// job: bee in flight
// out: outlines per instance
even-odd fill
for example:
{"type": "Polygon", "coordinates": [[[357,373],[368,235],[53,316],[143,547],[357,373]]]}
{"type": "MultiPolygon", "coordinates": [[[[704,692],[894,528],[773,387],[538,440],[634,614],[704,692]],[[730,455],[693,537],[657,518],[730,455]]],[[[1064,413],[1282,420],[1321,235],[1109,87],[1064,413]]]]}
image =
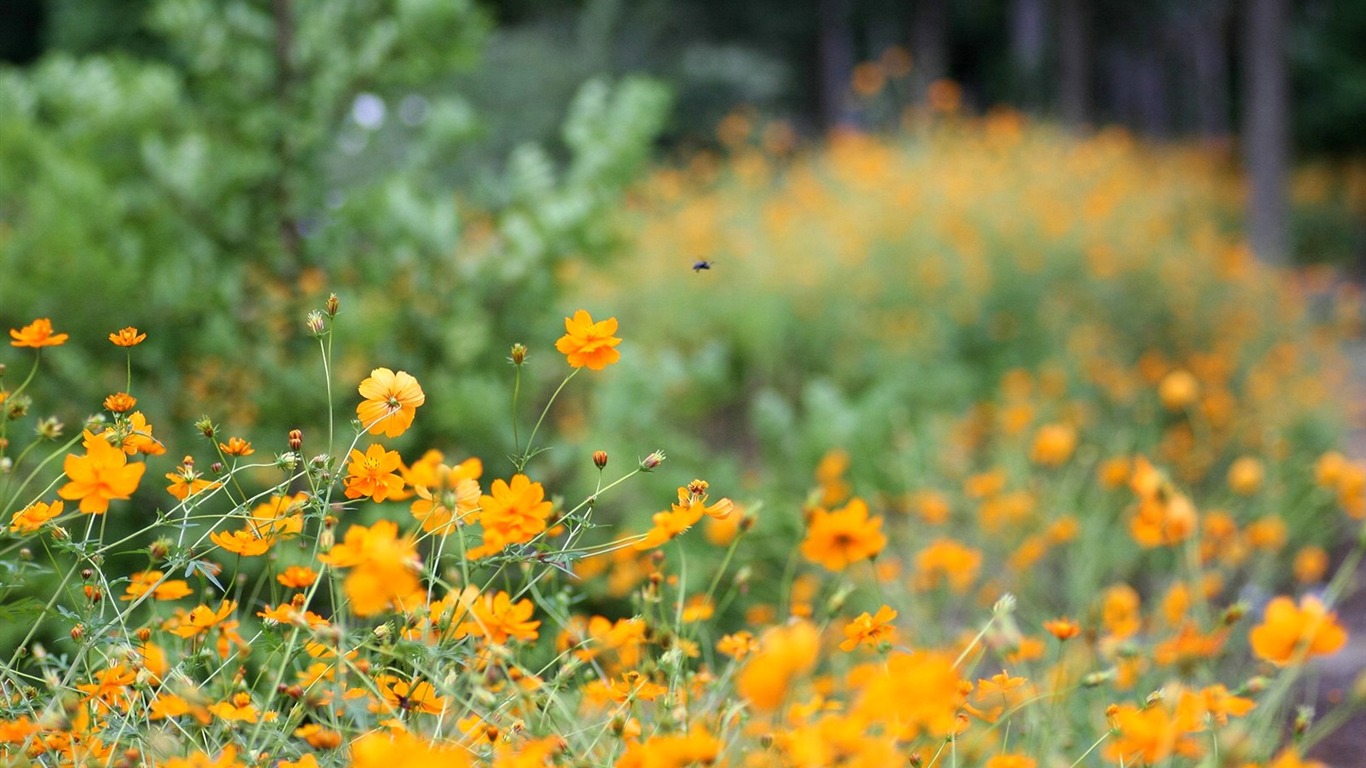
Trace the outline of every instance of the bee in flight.
{"type": "Polygon", "coordinates": [[[706,260],[698,260],[692,265],[692,270],[696,273],[705,270],[709,270],[713,267],[713,262],[706,260]]]}

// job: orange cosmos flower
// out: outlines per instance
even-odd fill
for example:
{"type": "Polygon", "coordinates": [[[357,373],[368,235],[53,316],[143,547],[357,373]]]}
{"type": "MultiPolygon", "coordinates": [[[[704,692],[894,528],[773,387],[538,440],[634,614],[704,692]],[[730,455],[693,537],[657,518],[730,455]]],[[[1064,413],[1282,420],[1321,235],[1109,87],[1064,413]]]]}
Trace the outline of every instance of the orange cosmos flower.
{"type": "Polygon", "coordinates": [[[11,345],[17,347],[38,348],[63,345],[69,336],[65,333],[54,334],[50,318],[40,318],[18,330],[11,329],[10,334],[12,338],[11,345]]]}
{"type": "Polygon", "coordinates": [[[1042,426],[1036,434],[1031,450],[1031,461],[1041,465],[1051,467],[1061,466],[1071,457],[1076,447],[1078,438],[1075,428],[1067,424],[1056,423],[1042,426]]]}
{"type": "Polygon", "coordinates": [[[429,682],[417,680],[411,682],[390,674],[384,674],[375,679],[381,695],[391,711],[413,711],[430,714],[441,714],[446,707],[446,699],[437,695],[434,688],[429,682]]]}
{"type": "Polygon", "coordinates": [[[813,510],[809,523],[806,537],[801,544],[801,552],[804,557],[832,571],[841,571],[851,563],[874,557],[885,547],[888,538],[881,532],[882,521],[880,517],[869,517],[866,503],[856,496],[843,508],[832,512],[817,508],[813,510]]]}
{"type": "Polygon", "coordinates": [[[941,736],[955,732],[958,726],[958,714],[965,700],[964,683],[956,669],[952,655],[930,651],[911,653],[893,651],[884,662],[862,665],[848,673],[849,689],[859,691],[859,698],[852,710],[853,714],[887,723],[889,728],[895,728],[898,738],[911,739],[922,733],[941,736]],[[913,690],[916,695],[906,695],[913,690]]]}
{"type": "Polygon", "coordinates": [[[129,326],[109,335],[109,340],[117,346],[124,347],[131,347],[139,344],[146,339],[146,333],[140,333],[135,327],[129,326]]]}
{"type": "Polygon", "coordinates": [[[68,500],[80,500],[79,511],[90,514],[104,514],[107,510],[109,501],[128,499],[136,489],[146,469],[142,463],[128,464],[124,451],[114,447],[102,436],[97,436],[88,431],[83,431],[83,444],[87,451],[86,456],[68,455],[64,461],[64,473],[71,480],[58,491],[59,496],[68,500]]]}
{"type": "Polygon", "coordinates": [[[371,444],[364,454],[354,448],[351,452],[348,467],[348,475],[345,479],[345,497],[350,498],[368,496],[378,503],[403,489],[405,481],[397,474],[401,465],[401,458],[397,451],[386,451],[380,444],[371,444]]]}
{"type": "Polygon", "coordinates": [[[987,762],[985,768],[1036,768],[1037,762],[1032,758],[1027,756],[1016,754],[1003,754],[992,756],[987,762]]]}
{"type": "Polygon", "coordinates": [[[275,577],[280,584],[288,588],[303,589],[312,585],[317,580],[317,573],[309,567],[295,566],[289,566],[280,574],[275,577]]]}
{"type": "Polygon", "coordinates": [[[809,622],[802,620],[790,625],[768,629],[760,640],[760,647],[740,673],[736,683],[738,693],[761,712],[772,712],[782,704],[794,682],[816,665],[820,648],[819,630],[809,622]]]}
{"type": "Polygon", "coordinates": [[[1142,709],[1132,705],[1123,705],[1113,708],[1112,721],[1118,733],[1106,749],[1107,757],[1112,760],[1120,760],[1127,764],[1132,762],[1150,765],[1163,762],[1174,756],[1197,757],[1201,752],[1200,745],[1190,734],[1201,729],[1201,724],[1170,710],[1160,702],[1142,709]]]}
{"type": "Polygon", "coordinates": [[[243,768],[244,764],[236,759],[236,748],[230,745],[223,749],[218,758],[213,758],[203,752],[197,751],[185,758],[178,757],[169,759],[164,763],[165,768],[243,768]]]}
{"type": "Polygon", "coordinates": [[[1074,621],[1066,617],[1043,621],[1043,628],[1059,640],[1064,642],[1076,636],[1080,633],[1080,626],[1074,621]]]}
{"type": "Polygon", "coordinates": [[[416,463],[410,474],[430,475],[427,481],[416,485],[415,492],[419,498],[411,503],[410,511],[421,524],[424,531],[447,535],[469,520],[480,507],[481,490],[477,481],[482,473],[482,462],[476,458],[470,458],[453,468],[440,463],[429,471],[419,471],[416,463]]]}
{"type": "Polygon", "coordinates": [[[319,560],[335,567],[351,569],[343,584],[354,613],[361,617],[376,615],[391,607],[410,609],[426,602],[416,572],[420,561],[412,538],[398,538],[398,527],[394,522],[382,520],[371,527],[353,526],[347,530],[343,543],[335,544],[328,554],[318,556],[319,560]]]}
{"type": "Polygon", "coordinates": [[[744,630],[724,636],[715,644],[717,651],[737,661],[743,660],[748,655],[759,650],[759,643],[752,633],[744,630]]]}
{"type": "Polygon", "coordinates": [[[212,609],[205,605],[195,606],[179,624],[169,630],[174,634],[187,639],[200,637],[224,622],[237,606],[237,601],[223,600],[217,609],[212,609]]]}
{"type": "Polygon", "coordinates": [[[242,457],[248,456],[254,454],[254,449],[251,443],[239,437],[234,436],[229,438],[228,443],[220,443],[219,447],[226,455],[242,457]]]}
{"type": "Polygon", "coordinates": [[[615,348],[622,340],[611,335],[617,331],[618,323],[614,317],[595,323],[588,312],[580,309],[572,317],[565,320],[566,334],[556,342],[556,349],[565,355],[570,366],[576,368],[587,367],[592,370],[600,370],[618,361],[621,355],[615,348]]]}
{"type": "Polygon", "coordinates": [[[534,610],[534,603],[529,599],[524,599],[514,604],[506,592],[500,591],[493,595],[483,595],[470,606],[470,618],[459,626],[458,633],[463,636],[472,635],[481,637],[490,644],[501,645],[507,643],[510,638],[531,642],[537,640],[540,621],[531,620],[534,610]]]}
{"type": "Polygon", "coordinates": [[[245,529],[228,532],[215,532],[210,534],[210,539],[221,548],[236,555],[249,557],[261,555],[268,551],[273,543],[271,539],[261,537],[254,531],[245,529]]]}
{"type": "Polygon", "coordinates": [[[1336,622],[1336,614],[1328,611],[1321,601],[1310,595],[1301,599],[1298,609],[1290,598],[1282,596],[1274,599],[1267,606],[1263,623],[1252,629],[1249,638],[1253,652],[1257,657],[1280,666],[1300,662],[1310,657],[1334,653],[1345,645],[1348,633],[1336,622]]]}
{"type": "Polygon", "coordinates": [[[180,501],[184,501],[191,496],[203,491],[219,487],[222,483],[204,479],[194,468],[193,457],[185,456],[178,471],[166,474],[165,477],[172,482],[166,489],[169,493],[180,501]]]}
{"type": "Polygon", "coordinates": [[[147,455],[161,455],[165,453],[165,448],[152,434],[153,427],[146,420],[145,416],[138,410],[128,415],[126,421],[122,421],[116,433],[123,435],[121,443],[122,450],[129,455],[140,453],[147,455]]]}
{"type": "Polygon", "coordinates": [[[391,768],[402,765],[433,766],[439,765],[445,768],[464,768],[473,764],[470,748],[457,744],[439,744],[427,741],[405,730],[395,731],[380,731],[370,732],[351,743],[351,768],[391,768]]]}
{"type": "Polygon", "coordinates": [[[43,502],[36,502],[15,513],[10,524],[10,531],[16,533],[32,533],[40,530],[44,523],[62,514],[64,504],[60,501],[56,501],[50,504],[43,502]]]}
{"type": "Polygon", "coordinates": [[[525,475],[517,474],[508,482],[496,478],[491,485],[490,493],[481,497],[479,519],[484,529],[484,543],[468,552],[470,558],[480,558],[497,553],[510,544],[525,543],[545,530],[552,511],[552,503],[544,500],[544,490],[540,482],[532,482],[525,475]]]}
{"type": "Polygon", "coordinates": [[[955,592],[964,593],[977,578],[982,559],[980,551],[948,538],[939,538],[917,554],[916,561],[917,572],[916,587],[925,590],[932,589],[940,583],[948,583],[955,592]]]}
{"type": "Polygon", "coordinates": [[[125,392],[120,392],[109,395],[103,402],[104,407],[113,413],[123,413],[131,410],[135,406],[137,402],[136,398],[125,392]]]}
{"type": "Polygon", "coordinates": [[[699,521],[704,515],[719,520],[727,519],[734,510],[734,503],[725,497],[709,507],[706,503],[708,498],[706,491],[709,485],[705,481],[696,479],[687,486],[677,488],[678,503],[671,506],[670,510],[657,513],[652,517],[653,527],[641,541],[636,542],[634,548],[638,550],[650,549],[661,545],[673,539],[699,521]]]}
{"type": "Polygon", "coordinates": [[[405,432],[411,425],[417,408],[425,403],[425,395],[416,379],[405,371],[394,372],[387,368],[376,368],[359,386],[359,392],[364,399],[357,407],[356,411],[361,424],[371,434],[383,434],[388,437],[397,437],[405,432]]]}
{"type": "Polygon", "coordinates": [[[897,630],[891,623],[898,615],[896,611],[883,604],[878,610],[875,616],[865,612],[847,624],[843,629],[846,639],[839,644],[840,650],[849,651],[860,645],[868,645],[876,648],[883,643],[891,643],[895,641],[897,630]]]}
{"type": "Polygon", "coordinates": [[[129,584],[124,595],[119,599],[123,601],[131,601],[139,598],[151,590],[154,600],[175,600],[191,595],[192,591],[187,582],[183,580],[163,580],[165,574],[160,571],[153,570],[134,573],[129,580],[129,584]]]}

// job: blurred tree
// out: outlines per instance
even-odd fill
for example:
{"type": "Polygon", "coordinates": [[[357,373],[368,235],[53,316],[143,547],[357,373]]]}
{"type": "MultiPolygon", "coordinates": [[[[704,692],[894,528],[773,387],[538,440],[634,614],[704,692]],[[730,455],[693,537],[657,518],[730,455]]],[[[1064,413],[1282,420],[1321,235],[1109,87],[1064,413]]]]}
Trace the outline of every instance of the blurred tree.
{"type": "Polygon", "coordinates": [[[1247,209],[1249,239],[1256,256],[1273,263],[1285,262],[1290,253],[1288,230],[1289,100],[1286,43],[1289,0],[1250,0],[1245,5],[1243,52],[1245,58],[1243,152],[1251,187],[1247,209]]]}
{"type": "Polygon", "coordinates": [[[439,84],[473,65],[487,35],[487,18],[467,0],[340,0],[323,4],[280,0],[155,0],[138,28],[152,54],[118,47],[84,56],[54,50],[25,70],[0,70],[0,322],[16,326],[37,316],[53,316],[91,354],[81,355],[75,342],[53,360],[55,371],[93,405],[117,384],[98,375],[108,357],[104,335],[127,323],[155,329],[160,343],[140,349],[134,364],[149,374],[140,396],[153,418],[185,418],[209,401],[241,425],[260,413],[276,423],[303,418],[296,403],[317,402],[318,370],[298,363],[317,349],[298,324],[304,310],[334,289],[347,300],[353,356],[342,362],[346,378],[380,365],[419,371],[434,382],[455,378],[454,367],[487,362],[488,377],[464,377],[471,402],[444,401],[432,422],[498,454],[507,419],[485,406],[505,344],[555,329],[558,264],[577,255],[606,255],[617,244],[610,215],[662,124],[668,97],[660,85],[644,80],[590,82],[579,91],[553,151],[529,142],[515,146],[500,173],[483,176],[477,191],[455,172],[479,122],[463,96],[439,84]],[[474,242],[465,234],[457,196],[484,201],[474,242]]]}

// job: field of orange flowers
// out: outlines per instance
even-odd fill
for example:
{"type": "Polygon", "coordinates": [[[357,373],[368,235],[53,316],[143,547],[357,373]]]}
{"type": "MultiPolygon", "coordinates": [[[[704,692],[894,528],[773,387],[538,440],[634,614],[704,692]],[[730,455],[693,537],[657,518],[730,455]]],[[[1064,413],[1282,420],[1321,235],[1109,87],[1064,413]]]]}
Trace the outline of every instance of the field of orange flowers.
{"type": "Polygon", "coordinates": [[[986,766],[1293,766],[1361,704],[1361,687],[1333,692],[1334,708],[1310,713],[1317,658],[1340,652],[1350,639],[1335,612],[1363,550],[1366,464],[1338,452],[1349,409],[1338,342],[1358,321],[1359,299],[1315,275],[1279,276],[1252,262],[1227,223],[1238,185],[1202,152],[1145,147],[1118,133],[1071,139],[1005,114],[924,125],[896,140],[837,135],[826,148],[790,156],[780,134],[736,118],[724,126],[731,150],[648,178],[622,215],[637,236],[633,255],[599,268],[571,264],[558,276],[573,307],[537,341],[508,340],[505,399],[512,442],[508,456],[474,456],[404,441],[442,393],[424,390],[423,374],[370,363],[360,380],[336,380],[337,360],[364,311],[332,296],[299,321],[317,341],[318,399],[335,418],[320,429],[196,421],[202,443],[170,446],[140,410],[131,360],[158,330],[110,327],[108,365],[130,372],[99,413],[72,427],[46,416],[62,395],[44,388],[44,369],[69,340],[56,316],[14,328],[0,381],[0,509],[8,523],[1,543],[0,758],[6,765],[197,766],[986,766]],[[560,371],[558,387],[532,386],[531,368],[560,371]]]}

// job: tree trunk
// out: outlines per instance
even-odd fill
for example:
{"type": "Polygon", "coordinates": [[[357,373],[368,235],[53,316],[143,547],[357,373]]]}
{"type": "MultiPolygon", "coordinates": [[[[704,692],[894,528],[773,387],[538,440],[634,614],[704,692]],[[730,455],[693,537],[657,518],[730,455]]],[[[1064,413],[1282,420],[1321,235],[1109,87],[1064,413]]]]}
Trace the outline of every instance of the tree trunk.
{"type": "Polygon", "coordinates": [[[1077,131],[1084,127],[1090,119],[1091,59],[1090,55],[1091,35],[1091,0],[1060,0],[1058,11],[1059,78],[1058,107],[1061,120],[1070,130],[1077,131]]]}
{"type": "Polygon", "coordinates": [[[1046,97],[1043,74],[1048,22],[1045,0],[1012,0],[1009,13],[1009,32],[1011,51],[1015,74],[1013,85],[1021,106],[1029,111],[1038,111],[1043,107],[1046,97]]]}
{"type": "Polygon", "coordinates": [[[849,17],[849,0],[819,0],[818,10],[820,25],[818,47],[820,78],[820,107],[823,127],[827,130],[852,124],[854,119],[850,85],[854,63],[853,40],[849,17]]]}
{"type": "Polygon", "coordinates": [[[1227,62],[1227,40],[1228,6],[1220,0],[1213,0],[1197,5],[1184,21],[1182,30],[1191,70],[1195,119],[1197,132],[1206,141],[1225,142],[1229,135],[1229,86],[1227,62]]]}
{"type": "Polygon", "coordinates": [[[913,65],[912,69],[914,96],[918,101],[924,101],[929,85],[935,81],[948,76],[948,42],[949,36],[948,11],[946,0],[917,0],[911,4],[911,49],[913,65]]]}
{"type": "Polygon", "coordinates": [[[1285,45],[1289,0],[1248,0],[1245,4],[1244,49],[1245,76],[1243,141],[1244,161],[1250,184],[1248,208],[1248,235],[1253,252],[1266,263],[1283,264],[1288,260],[1290,248],[1288,235],[1289,93],[1285,45]]]}

